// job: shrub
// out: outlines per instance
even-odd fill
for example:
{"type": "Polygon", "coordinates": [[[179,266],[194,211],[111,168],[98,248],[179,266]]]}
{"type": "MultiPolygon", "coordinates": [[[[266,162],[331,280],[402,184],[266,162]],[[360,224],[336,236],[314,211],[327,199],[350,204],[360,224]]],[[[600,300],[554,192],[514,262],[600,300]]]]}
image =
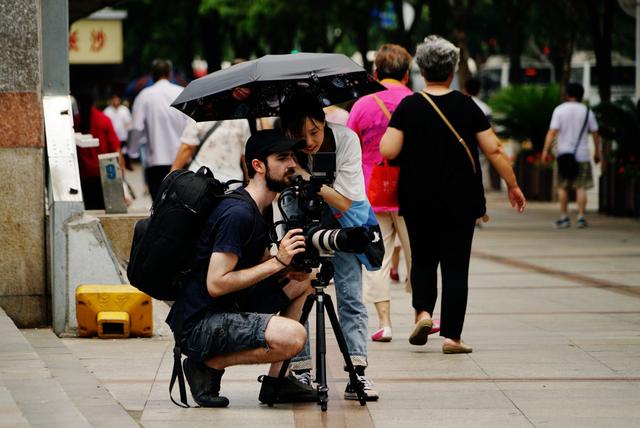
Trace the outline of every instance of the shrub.
{"type": "Polygon", "coordinates": [[[531,140],[533,152],[541,152],[543,147],[545,136],[549,126],[553,110],[560,102],[560,90],[557,84],[544,86],[536,85],[525,85],[511,86],[501,89],[488,101],[494,112],[494,121],[498,125],[497,129],[500,136],[521,141],[531,140]]]}

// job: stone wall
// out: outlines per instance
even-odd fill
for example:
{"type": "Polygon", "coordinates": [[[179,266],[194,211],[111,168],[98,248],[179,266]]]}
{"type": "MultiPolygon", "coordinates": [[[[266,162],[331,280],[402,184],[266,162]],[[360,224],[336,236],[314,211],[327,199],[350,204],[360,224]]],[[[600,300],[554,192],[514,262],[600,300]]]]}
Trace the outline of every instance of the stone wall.
{"type": "Polygon", "coordinates": [[[47,295],[46,272],[44,192],[44,129],[41,102],[41,73],[40,2],[36,0],[16,0],[10,2],[0,1],[0,170],[3,174],[0,185],[0,305],[19,327],[27,327],[43,325],[50,323],[49,299],[47,295]]]}

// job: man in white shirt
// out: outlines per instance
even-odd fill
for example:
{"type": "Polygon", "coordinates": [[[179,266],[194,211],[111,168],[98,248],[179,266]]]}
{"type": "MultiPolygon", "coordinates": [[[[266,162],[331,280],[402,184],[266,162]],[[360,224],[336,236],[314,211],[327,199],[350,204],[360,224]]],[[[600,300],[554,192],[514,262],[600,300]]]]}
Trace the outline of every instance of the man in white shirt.
{"type": "Polygon", "coordinates": [[[112,96],[110,103],[103,111],[103,112],[111,121],[117,136],[121,143],[121,151],[125,159],[125,163],[129,169],[129,166],[127,152],[127,145],[128,133],[131,127],[132,117],[129,108],[121,103],[121,97],[115,93],[112,96]]]}
{"type": "Polygon", "coordinates": [[[104,114],[108,116],[112,123],[115,131],[118,137],[123,145],[127,140],[128,132],[131,126],[132,117],[128,108],[121,103],[121,99],[119,95],[114,93],[112,96],[110,103],[103,111],[104,114]]]}
{"type": "Polygon", "coordinates": [[[142,90],[136,98],[133,105],[133,116],[132,131],[129,143],[130,153],[137,154],[142,144],[142,156],[145,167],[145,177],[151,196],[154,200],[160,184],[169,171],[177,153],[180,143],[180,137],[187,123],[187,116],[170,106],[184,88],[169,81],[172,66],[170,61],[162,59],[155,59],[152,64],[152,72],[155,83],[151,86],[142,90]]]}
{"type": "Polygon", "coordinates": [[[576,224],[578,228],[586,227],[587,223],[584,217],[587,201],[586,190],[593,187],[593,181],[588,143],[588,132],[592,135],[595,147],[594,162],[598,163],[600,159],[600,140],[598,132],[598,126],[595,116],[591,110],[581,102],[585,90],[579,83],[570,83],[567,87],[567,101],[555,108],[553,113],[549,129],[547,133],[542,154],[543,159],[548,159],[549,151],[554,140],[557,140],[557,157],[563,154],[574,154],[575,158],[578,163],[578,175],[574,178],[563,177],[559,172],[558,179],[558,195],[560,203],[560,218],[554,222],[556,228],[570,228],[570,221],[567,214],[568,200],[568,190],[571,186],[576,189],[576,198],[579,212],[576,224]]]}

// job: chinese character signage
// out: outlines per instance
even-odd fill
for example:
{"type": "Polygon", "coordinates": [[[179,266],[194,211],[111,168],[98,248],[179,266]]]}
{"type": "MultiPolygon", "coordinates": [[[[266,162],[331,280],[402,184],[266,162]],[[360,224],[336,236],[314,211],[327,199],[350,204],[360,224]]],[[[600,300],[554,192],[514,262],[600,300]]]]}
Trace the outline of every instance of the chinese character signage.
{"type": "Polygon", "coordinates": [[[69,64],[115,64],[122,63],[123,55],[122,24],[120,20],[93,20],[87,19],[74,22],[71,27],[69,33],[69,64]]]}

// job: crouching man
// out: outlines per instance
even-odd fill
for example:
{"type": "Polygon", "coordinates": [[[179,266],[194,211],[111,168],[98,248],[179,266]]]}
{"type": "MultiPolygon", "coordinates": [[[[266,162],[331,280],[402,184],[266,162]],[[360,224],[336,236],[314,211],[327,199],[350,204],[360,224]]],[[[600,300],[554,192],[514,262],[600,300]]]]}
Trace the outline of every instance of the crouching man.
{"type": "MultiPolygon", "coordinates": [[[[305,243],[300,229],[290,230],[281,241],[275,257],[269,255],[269,225],[262,215],[278,193],[289,185],[295,170],[296,163],[293,153],[297,143],[274,130],[256,132],[246,143],[245,156],[250,178],[246,187],[235,190],[243,199],[224,198],[211,214],[196,246],[196,266],[201,267],[185,283],[182,347],[187,357],[182,364],[195,402],[204,407],[226,407],[229,403],[228,398],[219,395],[221,380],[226,368],[233,365],[271,363],[269,374],[258,379],[262,382],[259,398],[262,403],[274,402],[276,377],[283,361],[296,355],[301,351],[306,340],[306,331],[298,321],[305,298],[311,291],[309,274],[291,271],[288,267],[294,255],[305,251],[305,243]]],[[[280,387],[279,402],[317,401],[317,392],[311,387],[299,382],[292,376],[288,376],[280,387]]],[[[175,304],[166,321],[174,329],[179,314],[175,304]]]]}

